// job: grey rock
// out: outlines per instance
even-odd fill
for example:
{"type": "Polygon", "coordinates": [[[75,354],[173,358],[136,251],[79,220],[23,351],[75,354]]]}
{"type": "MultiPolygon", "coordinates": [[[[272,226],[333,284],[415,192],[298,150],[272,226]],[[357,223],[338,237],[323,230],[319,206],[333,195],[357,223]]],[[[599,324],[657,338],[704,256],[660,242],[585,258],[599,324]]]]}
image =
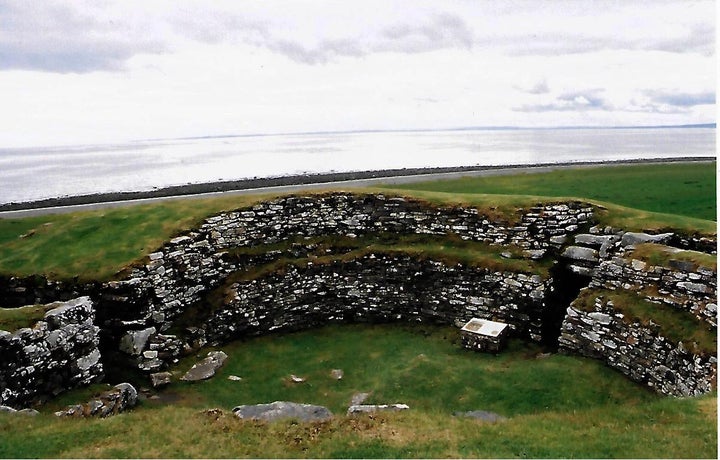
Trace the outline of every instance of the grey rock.
{"type": "Polygon", "coordinates": [[[370,405],[358,404],[360,405],[351,405],[348,409],[347,414],[349,415],[363,413],[385,412],[388,411],[396,412],[399,411],[408,410],[409,406],[405,404],[392,404],[370,405]]]}
{"type": "Polygon", "coordinates": [[[583,276],[591,277],[593,274],[593,269],[586,267],[572,264],[568,266],[572,272],[583,276]]]}
{"type": "Polygon", "coordinates": [[[684,261],[672,259],[669,262],[670,267],[675,268],[682,271],[687,272],[694,270],[695,266],[695,264],[691,262],[687,261],[684,261]]]}
{"type": "Polygon", "coordinates": [[[145,347],[150,336],[156,333],[155,327],[150,327],[148,328],[136,331],[130,331],[121,338],[120,346],[120,350],[128,354],[136,356],[141,354],[145,347]]]}
{"type": "Polygon", "coordinates": [[[596,321],[601,324],[606,325],[610,324],[612,320],[611,316],[607,314],[599,312],[590,312],[592,313],[588,313],[588,316],[596,321]]]}
{"type": "Polygon", "coordinates": [[[57,302],[50,305],[58,305],[46,312],[44,318],[51,329],[57,329],[69,324],[77,323],[77,318],[80,316],[92,318],[92,302],[89,297],[85,296],[63,302],[57,302]]]}
{"type": "Polygon", "coordinates": [[[598,262],[598,251],[593,249],[583,247],[575,246],[569,246],[563,252],[561,256],[569,259],[578,261],[591,262],[598,262]]]}
{"type": "Polygon", "coordinates": [[[558,245],[562,245],[566,243],[568,237],[564,236],[553,236],[548,240],[553,244],[558,245]]]}
{"type": "Polygon", "coordinates": [[[269,404],[246,405],[236,406],[232,411],[238,418],[243,419],[265,421],[272,421],[286,419],[296,419],[305,422],[326,421],[331,419],[333,415],[327,408],[322,406],[282,401],[277,401],[269,404]]]}
{"type": "Polygon", "coordinates": [[[610,242],[617,238],[612,235],[605,235],[583,234],[579,234],[575,236],[575,243],[593,246],[601,246],[610,242]]]}
{"type": "Polygon", "coordinates": [[[87,370],[94,366],[98,364],[100,360],[100,352],[96,347],[91,353],[85,356],[78,359],[77,362],[77,367],[81,370],[87,370]]]}
{"type": "Polygon", "coordinates": [[[204,380],[213,377],[218,369],[222,366],[227,358],[227,355],[221,351],[213,351],[208,353],[207,357],[192,366],[192,368],[180,379],[186,381],[195,381],[204,380]]]}
{"type": "Polygon", "coordinates": [[[333,369],[330,374],[331,378],[332,378],[336,380],[340,380],[343,378],[344,374],[344,372],[340,369],[333,369]]]}
{"type": "Polygon", "coordinates": [[[645,243],[656,243],[663,244],[668,242],[674,235],[673,233],[666,233],[654,235],[644,233],[628,232],[622,236],[621,243],[622,246],[627,246],[645,243]]]}
{"type": "Polygon", "coordinates": [[[682,288],[688,291],[698,293],[707,293],[711,290],[705,285],[700,283],[684,282],[680,282],[676,284],[682,288]]]}
{"type": "Polygon", "coordinates": [[[121,383],[94,399],[84,404],[78,404],[69,406],[64,409],[55,413],[56,416],[63,417],[108,417],[130,409],[136,405],[138,397],[137,391],[130,383],[121,383]]]}
{"type": "Polygon", "coordinates": [[[523,251],[523,256],[532,260],[537,260],[542,259],[545,255],[547,250],[543,249],[540,249],[536,250],[527,250],[523,251]]]}
{"type": "Polygon", "coordinates": [[[151,381],[153,388],[157,388],[165,386],[171,383],[172,379],[172,374],[169,372],[157,372],[159,373],[154,373],[150,375],[151,381]]]}

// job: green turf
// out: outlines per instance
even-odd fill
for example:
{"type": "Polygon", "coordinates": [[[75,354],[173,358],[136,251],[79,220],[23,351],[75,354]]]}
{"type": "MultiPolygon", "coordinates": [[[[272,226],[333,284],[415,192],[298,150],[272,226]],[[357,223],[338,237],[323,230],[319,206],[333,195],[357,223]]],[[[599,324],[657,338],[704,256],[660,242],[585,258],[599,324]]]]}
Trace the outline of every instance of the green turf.
{"type": "MultiPolygon", "coordinates": [[[[471,457],[691,457],[714,458],[717,447],[714,396],[684,399],[662,398],[593,360],[562,355],[539,357],[540,349],[513,341],[509,350],[497,356],[471,352],[459,348],[456,328],[394,325],[331,326],[314,331],[268,336],[222,346],[230,358],[213,379],[196,383],[176,382],[159,394],[160,399],[146,400],[133,411],[105,420],[59,420],[50,415],[55,406],[47,407],[39,417],[27,418],[0,414],[0,457],[471,457]],[[267,424],[237,421],[229,411],[236,405],[286,400],[327,405],[337,416],[329,423],[306,424],[289,421],[267,424]],[[399,414],[351,417],[343,415],[353,394],[358,391],[371,392],[370,402],[409,404],[410,410],[399,414]],[[451,416],[452,412],[478,409],[496,412],[508,418],[504,423],[489,424],[451,416]],[[342,380],[332,380],[329,372],[337,367],[345,372],[342,380]],[[303,383],[289,383],[290,373],[308,379],[303,383]],[[224,415],[214,416],[203,413],[208,408],[219,408],[224,415]],[[229,374],[242,377],[241,381],[228,381],[229,374]]],[[[80,390],[63,397],[65,404],[87,400],[89,392],[80,390]]],[[[183,360],[174,371],[177,379],[197,358],[183,360]]]]}
{"type": "Polygon", "coordinates": [[[18,308],[0,308],[0,330],[13,332],[20,328],[33,327],[38,321],[43,319],[46,312],[53,308],[52,304],[46,305],[31,305],[18,308]]]}
{"type": "MultiPolygon", "coordinates": [[[[633,230],[653,229],[658,230],[676,229],[686,233],[716,234],[715,211],[715,165],[704,164],[665,164],[609,167],[565,170],[547,174],[509,176],[481,179],[467,179],[407,185],[405,189],[366,189],[372,192],[399,193],[437,204],[458,204],[475,207],[490,218],[510,222],[517,218],[517,210],[557,197],[591,198],[608,209],[597,216],[603,224],[633,230]],[[452,190],[448,193],[427,190],[452,190]]],[[[106,280],[159,247],[171,237],[198,224],[202,219],[220,211],[245,207],[259,200],[270,199],[272,195],[258,195],[197,200],[183,199],[155,204],[88,212],[21,219],[0,219],[0,274],[25,276],[43,274],[56,279],[80,278],[106,280]]]]}
{"type": "Polygon", "coordinates": [[[698,163],[684,163],[608,166],[577,169],[563,169],[546,173],[532,173],[516,175],[483,177],[471,177],[459,179],[397,185],[392,188],[410,190],[422,190],[455,193],[533,195],[552,197],[579,197],[613,203],[637,209],[716,221],[716,163],[698,163]]]}

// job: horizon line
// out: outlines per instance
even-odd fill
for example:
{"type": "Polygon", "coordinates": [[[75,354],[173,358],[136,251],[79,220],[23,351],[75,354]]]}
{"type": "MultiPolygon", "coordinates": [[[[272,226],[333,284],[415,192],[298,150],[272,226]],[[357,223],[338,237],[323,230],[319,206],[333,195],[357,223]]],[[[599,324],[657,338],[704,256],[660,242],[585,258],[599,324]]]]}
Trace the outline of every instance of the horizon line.
{"type": "Polygon", "coordinates": [[[172,140],[189,140],[256,137],[305,135],[342,134],[381,133],[424,132],[459,131],[497,131],[530,130],[543,130],[608,129],[612,130],[629,129],[671,129],[694,128],[717,128],[716,123],[681,124],[663,125],[631,125],[597,126],[578,125],[562,126],[541,126],[537,127],[527,126],[500,125],[496,126],[473,126],[442,128],[417,128],[395,129],[366,129],[302,131],[236,134],[225,134],[193,136],[136,139],[128,142],[138,142],[172,140]]]}

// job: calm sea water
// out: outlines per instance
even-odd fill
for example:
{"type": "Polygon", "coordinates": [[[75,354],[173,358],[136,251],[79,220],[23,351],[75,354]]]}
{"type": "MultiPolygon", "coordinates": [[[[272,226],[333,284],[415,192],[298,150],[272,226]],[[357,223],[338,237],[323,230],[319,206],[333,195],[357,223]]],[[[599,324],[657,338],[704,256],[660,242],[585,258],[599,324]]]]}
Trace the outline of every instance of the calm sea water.
{"type": "Polygon", "coordinates": [[[715,128],[659,128],[644,129],[488,130],[298,134],[131,142],[126,144],[7,149],[0,148],[0,203],[25,201],[102,192],[149,190],[166,186],[247,178],[313,173],[424,167],[523,164],[698,156],[715,157],[715,128]]]}

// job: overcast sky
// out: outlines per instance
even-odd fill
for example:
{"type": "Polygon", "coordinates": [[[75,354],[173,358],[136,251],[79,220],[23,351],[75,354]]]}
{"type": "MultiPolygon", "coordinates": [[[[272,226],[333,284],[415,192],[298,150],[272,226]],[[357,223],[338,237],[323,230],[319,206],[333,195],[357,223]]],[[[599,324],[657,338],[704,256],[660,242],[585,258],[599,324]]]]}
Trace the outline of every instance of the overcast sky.
{"type": "Polygon", "coordinates": [[[707,123],[715,121],[715,5],[713,1],[438,1],[160,1],[54,1],[0,0],[0,147],[121,141],[135,139],[234,134],[372,129],[443,128],[474,126],[599,126],[707,123]]]}

